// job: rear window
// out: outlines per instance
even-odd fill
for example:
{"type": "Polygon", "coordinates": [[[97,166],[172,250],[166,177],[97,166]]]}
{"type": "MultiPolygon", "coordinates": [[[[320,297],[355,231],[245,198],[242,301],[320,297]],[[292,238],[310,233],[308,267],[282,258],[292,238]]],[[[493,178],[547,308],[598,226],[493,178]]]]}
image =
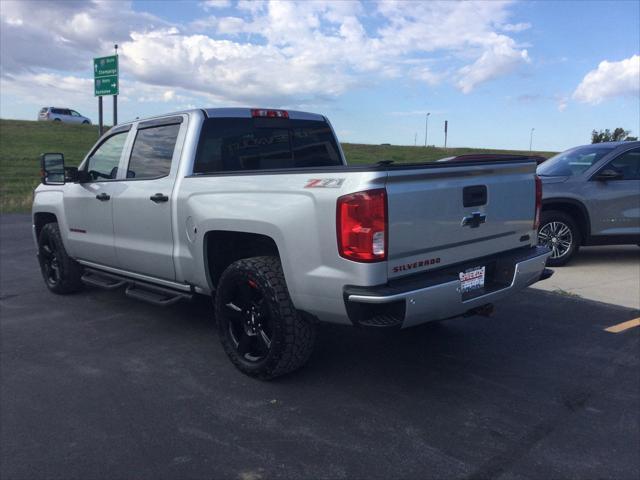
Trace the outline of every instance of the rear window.
{"type": "Polygon", "coordinates": [[[234,118],[207,119],[203,125],[193,172],[203,174],[230,171],[261,170],[334,166],[342,164],[337,143],[330,127],[326,122],[318,121],[271,119],[234,118]]]}
{"type": "Polygon", "coordinates": [[[46,113],[48,111],[48,107],[43,107],[42,109],[41,107],[40,113],[46,113]]]}

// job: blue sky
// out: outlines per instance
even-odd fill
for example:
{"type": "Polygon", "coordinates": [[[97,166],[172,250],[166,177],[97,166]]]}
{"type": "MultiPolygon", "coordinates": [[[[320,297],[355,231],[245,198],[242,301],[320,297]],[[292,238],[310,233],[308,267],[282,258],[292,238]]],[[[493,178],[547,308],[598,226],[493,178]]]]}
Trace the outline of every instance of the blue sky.
{"type": "MultiPolygon", "coordinates": [[[[0,7],[1,35],[0,117],[34,119],[39,108],[46,105],[69,106],[97,120],[97,101],[93,96],[91,57],[111,54],[114,41],[120,45],[121,81],[119,120],[202,106],[263,106],[308,110],[329,116],[342,142],[406,144],[424,144],[425,114],[429,111],[429,144],[443,145],[443,121],[449,120],[449,146],[528,149],[530,130],[534,127],[533,149],[560,150],[589,141],[591,129],[623,127],[639,135],[640,119],[640,1],[529,2],[302,2],[253,2],[223,1],[105,2],[101,1],[29,2],[3,1],[0,7]]],[[[107,99],[107,117],[111,115],[111,101],[107,99]]]]}

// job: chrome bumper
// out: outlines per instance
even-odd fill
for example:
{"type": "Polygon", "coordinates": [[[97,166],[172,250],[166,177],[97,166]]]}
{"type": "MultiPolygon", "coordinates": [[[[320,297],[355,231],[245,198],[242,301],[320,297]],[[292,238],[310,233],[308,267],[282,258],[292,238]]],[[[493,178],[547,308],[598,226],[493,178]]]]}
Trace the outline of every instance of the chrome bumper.
{"type": "Polygon", "coordinates": [[[448,318],[461,315],[473,309],[508,296],[550,275],[550,270],[545,271],[546,260],[552,252],[545,248],[538,247],[532,249],[532,255],[524,259],[519,259],[515,264],[510,285],[463,301],[459,279],[408,291],[386,295],[347,293],[346,297],[347,301],[359,304],[386,304],[405,301],[404,318],[401,323],[402,328],[410,327],[431,321],[448,318]]]}

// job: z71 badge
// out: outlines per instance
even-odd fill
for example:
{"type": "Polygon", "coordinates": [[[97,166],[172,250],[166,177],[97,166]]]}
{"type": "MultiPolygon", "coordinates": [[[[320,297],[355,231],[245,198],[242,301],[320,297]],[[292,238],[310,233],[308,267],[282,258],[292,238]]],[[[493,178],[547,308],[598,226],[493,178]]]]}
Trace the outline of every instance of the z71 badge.
{"type": "Polygon", "coordinates": [[[325,178],[323,179],[312,179],[308,180],[304,188],[340,188],[344,182],[345,178],[325,178]]]}

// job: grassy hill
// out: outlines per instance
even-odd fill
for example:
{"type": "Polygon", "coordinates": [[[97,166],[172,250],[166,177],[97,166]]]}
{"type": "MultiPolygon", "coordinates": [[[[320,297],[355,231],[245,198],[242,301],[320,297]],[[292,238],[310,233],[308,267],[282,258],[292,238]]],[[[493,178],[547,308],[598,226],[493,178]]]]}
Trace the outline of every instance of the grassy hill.
{"type": "MultiPolygon", "coordinates": [[[[9,120],[0,120],[0,212],[26,211],[30,208],[33,189],[38,185],[40,176],[39,155],[44,152],[60,152],[64,154],[66,165],[77,165],[98,138],[97,127],[93,126],[61,124],[52,122],[44,122],[9,120]]],[[[420,162],[431,161],[445,157],[475,152],[480,153],[529,153],[519,151],[489,150],[466,148],[452,148],[446,149],[431,147],[349,144],[342,144],[348,163],[353,164],[361,164],[374,163],[381,160],[393,160],[397,162],[420,162]]],[[[554,152],[534,152],[545,157],[551,156],[554,152]]]]}

